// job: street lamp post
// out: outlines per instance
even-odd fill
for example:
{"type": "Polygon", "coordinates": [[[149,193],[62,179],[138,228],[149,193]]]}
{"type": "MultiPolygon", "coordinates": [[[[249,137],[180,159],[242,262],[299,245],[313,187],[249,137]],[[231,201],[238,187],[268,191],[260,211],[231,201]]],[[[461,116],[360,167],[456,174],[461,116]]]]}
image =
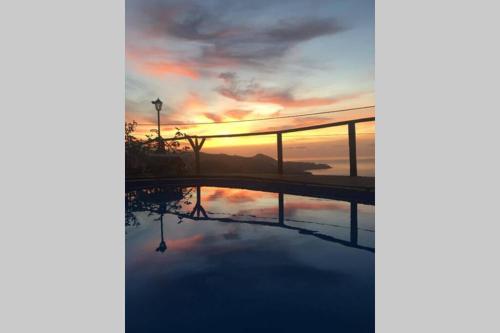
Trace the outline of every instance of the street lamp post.
{"type": "Polygon", "coordinates": [[[163,103],[162,102],[158,97],[157,100],[151,102],[154,104],[157,111],[157,122],[158,130],[157,128],[158,134],[158,151],[164,151],[164,148],[161,136],[160,127],[160,113],[162,106],[163,103]]]}
{"type": "Polygon", "coordinates": [[[163,212],[160,216],[161,230],[161,241],[157,249],[156,250],[157,252],[161,252],[162,253],[166,251],[167,247],[166,243],[164,239],[163,228],[163,212]]]}

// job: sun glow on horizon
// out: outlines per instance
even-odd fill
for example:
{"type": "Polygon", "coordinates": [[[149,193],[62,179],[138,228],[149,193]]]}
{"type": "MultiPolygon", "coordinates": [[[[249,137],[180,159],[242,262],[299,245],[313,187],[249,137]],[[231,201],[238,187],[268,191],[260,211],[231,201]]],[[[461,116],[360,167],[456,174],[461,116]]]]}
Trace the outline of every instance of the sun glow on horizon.
{"type": "MultiPolygon", "coordinates": [[[[181,124],[235,121],[344,109],[375,104],[373,89],[374,81],[374,53],[373,4],[355,5],[350,9],[335,2],[322,5],[319,12],[304,1],[258,3],[255,8],[250,6],[220,6],[221,2],[163,0],[152,9],[148,3],[132,0],[127,3],[126,65],[126,120],[148,125],[137,127],[134,135],[142,139],[156,136],[156,113],[150,102],[158,97],[164,101],[164,107],[160,115],[162,124],[181,124]],[[188,17],[197,17],[201,22],[189,21],[188,17]],[[211,15],[215,7],[219,11],[217,16],[211,15]]],[[[301,127],[349,119],[375,116],[373,110],[264,121],[205,125],[161,125],[162,138],[173,137],[178,127],[185,134],[196,136],[259,132],[301,127]]],[[[235,152],[239,146],[242,153],[253,147],[276,145],[276,136],[268,135],[207,140],[203,149],[208,150],[227,148],[235,152]]],[[[329,143],[345,139],[347,131],[345,126],[286,135],[286,141],[296,145],[329,143]]],[[[365,141],[374,130],[374,124],[357,124],[357,131],[365,141]]]]}

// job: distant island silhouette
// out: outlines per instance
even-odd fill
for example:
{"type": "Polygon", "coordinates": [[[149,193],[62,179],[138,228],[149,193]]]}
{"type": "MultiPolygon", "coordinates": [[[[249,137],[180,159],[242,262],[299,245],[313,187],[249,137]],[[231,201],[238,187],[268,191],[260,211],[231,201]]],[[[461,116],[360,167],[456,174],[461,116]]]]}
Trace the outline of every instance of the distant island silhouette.
{"type": "MultiPolygon", "coordinates": [[[[269,156],[262,154],[257,154],[251,157],[246,157],[237,155],[219,154],[212,154],[200,152],[200,161],[202,172],[235,173],[275,173],[277,168],[277,160],[269,156]]],[[[308,174],[307,170],[330,169],[331,165],[318,163],[293,161],[283,161],[284,173],[290,173],[297,174],[303,173],[308,174]]],[[[188,168],[194,168],[194,153],[184,153],[181,156],[188,168]]]]}
{"type": "MultiPolygon", "coordinates": [[[[193,152],[162,153],[148,152],[134,158],[131,163],[127,163],[126,172],[126,178],[137,178],[167,176],[178,176],[195,173],[195,156],[193,152]]],[[[246,157],[237,155],[219,154],[213,154],[200,152],[200,156],[201,172],[227,174],[233,173],[254,174],[272,174],[276,173],[278,160],[263,154],[257,154],[251,157],[246,157]]],[[[307,175],[312,173],[307,170],[328,169],[332,167],[326,164],[296,161],[284,161],[283,168],[285,174],[302,174],[307,175]]]]}

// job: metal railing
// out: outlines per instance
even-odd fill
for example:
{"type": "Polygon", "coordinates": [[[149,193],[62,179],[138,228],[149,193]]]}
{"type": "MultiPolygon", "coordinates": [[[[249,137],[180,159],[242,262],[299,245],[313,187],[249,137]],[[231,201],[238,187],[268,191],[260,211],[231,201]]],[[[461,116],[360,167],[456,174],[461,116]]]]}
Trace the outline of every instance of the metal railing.
{"type": "Polygon", "coordinates": [[[276,135],[277,139],[277,156],[278,166],[277,168],[278,174],[283,174],[283,150],[282,135],[288,133],[312,130],[334,127],[341,126],[348,126],[349,157],[350,165],[350,176],[357,176],[356,137],[356,124],[358,123],[375,121],[375,117],[368,117],[344,121],[334,122],[310,126],[272,131],[255,132],[228,134],[191,136],[186,134],[184,137],[158,138],[163,141],[184,140],[188,140],[192,148],[195,155],[196,174],[200,174],[200,152],[206,139],[255,136],[268,135],[276,135]]]}

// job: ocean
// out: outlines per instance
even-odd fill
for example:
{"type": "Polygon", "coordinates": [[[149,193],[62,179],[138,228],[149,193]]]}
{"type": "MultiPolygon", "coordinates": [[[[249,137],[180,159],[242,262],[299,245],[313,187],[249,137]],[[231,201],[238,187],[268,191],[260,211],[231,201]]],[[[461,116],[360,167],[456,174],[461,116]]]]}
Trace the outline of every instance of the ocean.
{"type": "MultiPolygon", "coordinates": [[[[329,169],[309,170],[308,171],[315,175],[349,175],[350,166],[348,158],[337,158],[323,159],[315,157],[311,157],[307,158],[301,158],[287,159],[284,161],[292,161],[309,162],[327,164],[333,167],[329,169]]],[[[375,177],[375,158],[358,158],[357,160],[358,176],[364,176],[375,177]]]]}

